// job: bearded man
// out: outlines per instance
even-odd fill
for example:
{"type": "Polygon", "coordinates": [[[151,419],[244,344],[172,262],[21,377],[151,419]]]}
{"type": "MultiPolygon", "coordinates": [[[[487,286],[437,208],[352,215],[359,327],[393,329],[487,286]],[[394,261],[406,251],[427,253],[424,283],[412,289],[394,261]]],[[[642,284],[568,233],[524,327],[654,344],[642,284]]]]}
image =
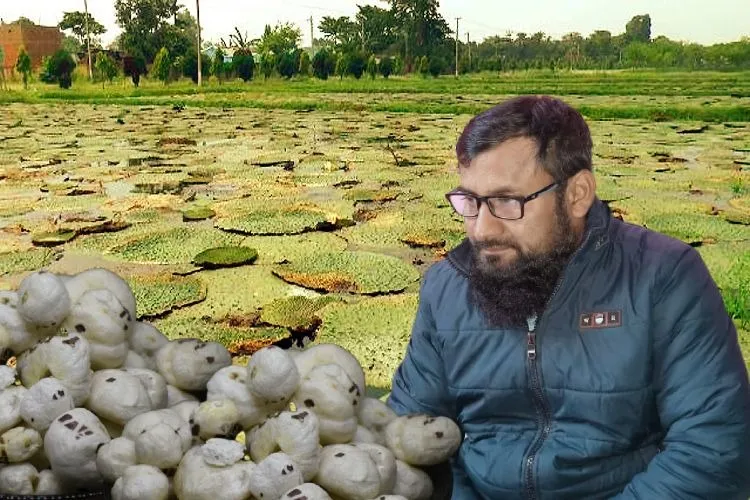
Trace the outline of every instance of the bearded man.
{"type": "Polygon", "coordinates": [[[460,185],[446,196],[455,211],[464,218],[467,239],[427,271],[422,281],[418,311],[405,357],[395,374],[388,403],[398,414],[422,413],[453,418],[465,436],[452,462],[452,499],[747,499],[750,495],[750,387],[735,328],[715,283],[696,249],[677,240],[615,218],[596,194],[590,131],[582,116],[564,102],[549,97],[521,96],[507,101],[473,118],[463,130],[456,147],[460,185]]]}

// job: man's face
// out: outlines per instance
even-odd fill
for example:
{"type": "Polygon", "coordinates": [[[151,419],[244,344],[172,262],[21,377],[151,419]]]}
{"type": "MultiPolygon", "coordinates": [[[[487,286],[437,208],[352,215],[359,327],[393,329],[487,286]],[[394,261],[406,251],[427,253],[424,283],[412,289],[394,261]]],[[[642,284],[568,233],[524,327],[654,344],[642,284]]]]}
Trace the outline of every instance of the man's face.
{"type": "MultiPolygon", "coordinates": [[[[561,195],[556,189],[545,193],[525,205],[523,218],[516,220],[503,220],[492,215],[486,204],[482,204],[477,217],[464,219],[467,235],[472,245],[473,263],[470,280],[480,306],[494,326],[521,325],[529,315],[541,311],[554,288],[561,273],[578,244],[578,236],[572,225],[561,195]]],[[[554,179],[536,162],[536,143],[530,138],[516,138],[507,141],[477,156],[468,168],[460,168],[460,186],[462,190],[481,196],[513,195],[525,197],[551,184],[554,179]]]]}

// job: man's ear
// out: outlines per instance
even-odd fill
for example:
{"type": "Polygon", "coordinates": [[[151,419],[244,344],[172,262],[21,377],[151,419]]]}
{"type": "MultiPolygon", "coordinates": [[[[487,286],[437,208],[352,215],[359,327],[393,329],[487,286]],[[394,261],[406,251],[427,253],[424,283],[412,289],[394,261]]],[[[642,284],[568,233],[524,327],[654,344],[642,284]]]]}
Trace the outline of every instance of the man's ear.
{"type": "Polygon", "coordinates": [[[594,201],[596,194],[596,181],[592,171],[588,170],[581,170],[568,180],[566,192],[566,200],[570,216],[574,218],[585,218],[594,201]]]}

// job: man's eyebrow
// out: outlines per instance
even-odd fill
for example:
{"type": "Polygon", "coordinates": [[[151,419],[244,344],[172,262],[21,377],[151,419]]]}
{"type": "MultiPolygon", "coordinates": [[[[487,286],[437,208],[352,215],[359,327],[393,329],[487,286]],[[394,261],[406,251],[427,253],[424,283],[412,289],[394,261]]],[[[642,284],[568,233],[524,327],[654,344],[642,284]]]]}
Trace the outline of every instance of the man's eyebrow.
{"type": "MultiPolygon", "coordinates": [[[[505,196],[521,196],[516,190],[509,188],[498,188],[493,190],[492,190],[486,195],[491,197],[496,196],[500,197],[505,196]]],[[[455,190],[455,191],[472,195],[477,196],[481,196],[469,189],[459,186],[455,190]]]]}

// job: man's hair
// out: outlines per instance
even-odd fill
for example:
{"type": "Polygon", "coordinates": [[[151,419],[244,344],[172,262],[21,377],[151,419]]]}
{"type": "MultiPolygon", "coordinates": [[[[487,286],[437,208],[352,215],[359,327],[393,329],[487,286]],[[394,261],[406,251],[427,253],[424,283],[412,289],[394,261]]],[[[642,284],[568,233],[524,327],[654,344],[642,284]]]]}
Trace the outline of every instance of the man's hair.
{"type": "Polygon", "coordinates": [[[456,153],[460,167],[469,167],[470,163],[480,154],[493,148],[510,139],[520,137],[528,137],[534,140],[538,146],[537,159],[546,171],[558,182],[562,183],[583,169],[592,170],[592,142],[589,128],[581,114],[569,105],[560,100],[547,96],[520,96],[508,100],[495,106],[471,119],[464,129],[456,145],[456,153]]]}

